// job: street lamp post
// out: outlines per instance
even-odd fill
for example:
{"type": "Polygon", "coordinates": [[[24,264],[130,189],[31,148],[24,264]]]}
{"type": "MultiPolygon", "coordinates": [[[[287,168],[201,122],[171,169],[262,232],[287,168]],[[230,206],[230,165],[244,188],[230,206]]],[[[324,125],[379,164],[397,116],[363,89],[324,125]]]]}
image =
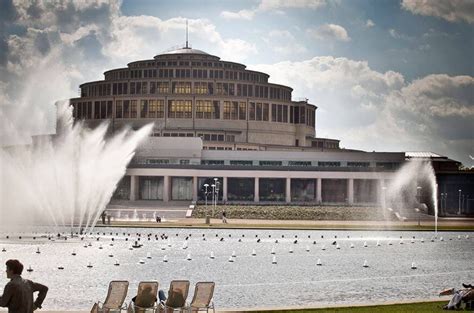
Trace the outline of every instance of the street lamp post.
{"type": "Polygon", "coordinates": [[[207,200],[208,194],[208,190],[209,184],[205,183],[207,184],[204,184],[205,190],[205,202],[206,214],[206,218],[208,215],[207,200]]]}
{"type": "Polygon", "coordinates": [[[214,178],[214,185],[215,187],[213,191],[215,193],[214,197],[214,201],[213,214],[214,216],[214,211],[216,208],[217,203],[218,199],[219,185],[219,183],[218,178],[214,178]]]}
{"type": "Polygon", "coordinates": [[[461,215],[461,196],[462,190],[460,189],[457,191],[459,192],[458,201],[458,215],[461,215]]]}
{"type": "Polygon", "coordinates": [[[420,226],[420,209],[419,208],[415,208],[415,210],[418,214],[418,226],[420,226]]]}
{"type": "Polygon", "coordinates": [[[212,189],[212,217],[214,217],[214,211],[215,207],[214,209],[215,193],[215,189],[216,185],[214,184],[211,185],[212,189]]]}

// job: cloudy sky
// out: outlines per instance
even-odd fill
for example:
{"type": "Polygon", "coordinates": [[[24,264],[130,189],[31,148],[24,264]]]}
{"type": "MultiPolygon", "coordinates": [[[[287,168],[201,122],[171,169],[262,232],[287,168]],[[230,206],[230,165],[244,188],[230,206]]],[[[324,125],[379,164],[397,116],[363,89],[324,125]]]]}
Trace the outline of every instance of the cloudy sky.
{"type": "Polygon", "coordinates": [[[158,53],[185,42],[185,21],[189,20],[189,37],[192,46],[227,60],[246,64],[248,68],[269,73],[271,82],[293,86],[293,99],[307,98],[317,106],[317,136],[341,139],[341,147],[373,151],[432,151],[463,162],[467,167],[474,164],[474,108],[474,0],[399,0],[359,1],[339,0],[157,1],[148,0],[120,1],[34,1],[2,0],[0,4],[0,127],[2,141],[12,133],[26,128],[33,133],[52,130],[54,101],[77,96],[79,83],[103,79],[103,72],[114,67],[122,67],[134,60],[151,58],[158,53]]]}

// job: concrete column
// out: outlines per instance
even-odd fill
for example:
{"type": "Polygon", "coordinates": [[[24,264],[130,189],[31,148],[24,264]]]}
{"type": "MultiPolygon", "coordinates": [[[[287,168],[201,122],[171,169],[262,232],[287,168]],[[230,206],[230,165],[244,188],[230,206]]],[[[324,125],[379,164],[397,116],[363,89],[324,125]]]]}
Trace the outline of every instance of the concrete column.
{"type": "Polygon", "coordinates": [[[227,177],[223,177],[223,186],[222,184],[223,192],[223,201],[226,202],[228,198],[227,199],[228,193],[228,179],[227,177]]]}
{"type": "Polygon", "coordinates": [[[170,177],[168,176],[164,176],[163,191],[163,202],[169,202],[170,198],[170,177]]]}
{"type": "Polygon", "coordinates": [[[386,202],[386,189],[384,179],[380,179],[378,180],[377,189],[377,203],[380,204],[381,207],[384,207],[386,202]]]}
{"type": "Polygon", "coordinates": [[[350,178],[347,181],[347,193],[348,197],[347,201],[349,205],[352,205],[354,202],[354,179],[350,178]]]}
{"type": "Polygon", "coordinates": [[[198,177],[194,176],[193,179],[193,192],[192,199],[193,201],[197,201],[198,199],[198,177]]]}
{"type": "Polygon", "coordinates": [[[130,186],[130,201],[135,201],[137,200],[138,192],[138,176],[135,176],[134,175],[130,176],[131,183],[130,186]]]}
{"type": "Polygon", "coordinates": [[[286,181],[286,200],[285,198],[286,203],[290,203],[291,201],[291,178],[288,178],[287,176],[286,181]]]}
{"type": "Polygon", "coordinates": [[[259,202],[259,178],[257,177],[255,177],[254,184],[254,202],[259,202]]]}
{"type": "Polygon", "coordinates": [[[322,202],[322,180],[321,178],[317,178],[317,182],[316,197],[316,202],[319,204],[323,203],[322,202]]]}

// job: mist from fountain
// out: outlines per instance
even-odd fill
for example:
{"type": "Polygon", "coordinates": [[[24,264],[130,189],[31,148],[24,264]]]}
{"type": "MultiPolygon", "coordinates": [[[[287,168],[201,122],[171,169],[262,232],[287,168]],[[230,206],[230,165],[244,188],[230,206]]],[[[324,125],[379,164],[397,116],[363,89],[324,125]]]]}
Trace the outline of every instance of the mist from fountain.
{"type": "Polygon", "coordinates": [[[68,102],[57,103],[58,117],[56,135],[36,138],[32,144],[6,147],[0,148],[1,183],[0,188],[0,225],[18,230],[26,226],[47,225],[54,231],[59,227],[67,226],[78,230],[83,228],[86,233],[91,231],[113,194],[119,181],[123,176],[138,144],[151,132],[153,125],[147,125],[136,131],[126,128],[111,136],[107,135],[108,123],[103,123],[93,129],[86,128],[82,122],[73,123],[72,108],[68,102]]]}
{"type": "Polygon", "coordinates": [[[422,207],[418,207],[421,203],[421,199],[429,199],[425,196],[427,192],[430,195],[429,200],[432,202],[427,204],[433,208],[435,221],[435,235],[437,235],[438,205],[437,196],[437,188],[435,172],[430,162],[414,160],[410,160],[403,165],[395,174],[394,178],[388,184],[386,191],[387,206],[399,211],[404,210],[410,210],[414,211],[415,207],[422,211],[422,207]]]}

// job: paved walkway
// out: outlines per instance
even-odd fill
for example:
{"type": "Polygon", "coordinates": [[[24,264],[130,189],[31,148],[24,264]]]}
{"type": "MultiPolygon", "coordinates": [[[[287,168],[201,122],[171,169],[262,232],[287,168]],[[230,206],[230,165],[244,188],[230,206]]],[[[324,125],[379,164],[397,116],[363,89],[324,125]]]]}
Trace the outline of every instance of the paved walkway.
{"type": "MultiPolygon", "coordinates": [[[[221,219],[211,219],[210,225],[206,224],[204,218],[167,218],[161,223],[157,223],[153,220],[121,221],[113,221],[111,226],[124,227],[202,227],[225,228],[260,228],[305,229],[402,229],[418,229],[423,230],[435,228],[434,221],[422,221],[419,228],[417,221],[408,221],[404,222],[398,221],[361,221],[313,220],[266,220],[244,219],[229,219],[227,224],[222,223],[221,219]]],[[[439,218],[438,223],[439,229],[459,229],[474,230],[474,218],[439,218]]],[[[96,226],[102,226],[100,223],[96,226]]]]}

